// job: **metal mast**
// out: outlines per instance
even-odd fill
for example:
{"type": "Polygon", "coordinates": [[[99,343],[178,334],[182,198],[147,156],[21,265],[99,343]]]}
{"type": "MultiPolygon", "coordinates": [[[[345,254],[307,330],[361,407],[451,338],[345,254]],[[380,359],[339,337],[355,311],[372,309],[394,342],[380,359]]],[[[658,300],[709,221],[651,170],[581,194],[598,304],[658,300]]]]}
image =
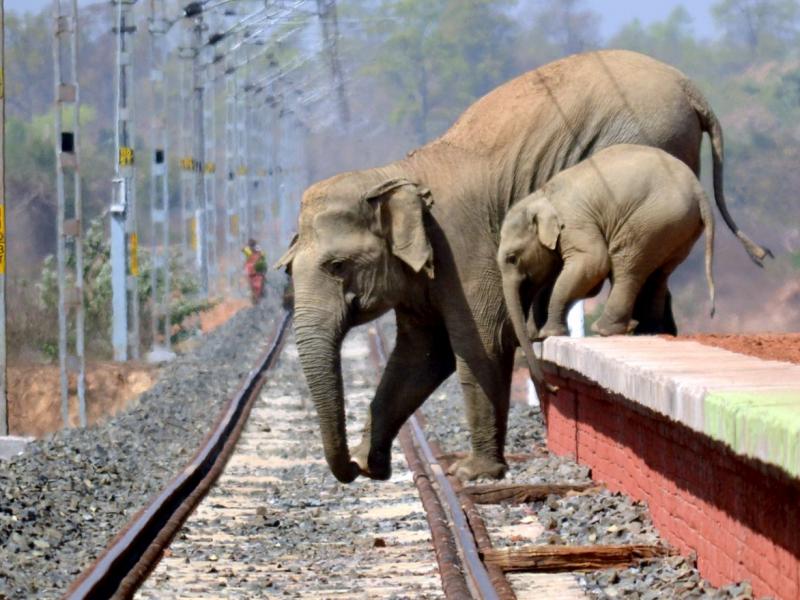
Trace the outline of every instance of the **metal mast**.
{"type": "Polygon", "coordinates": [[[211,44],[203,47],[203,52],[206,56],[202,73],[202,87],[204,88],[202,117],[204,122],[204,129],[203,148],[205,200],[205,232],[208,280],[208,294],[214,295],[218,281],[217,248],[216,189],[216,164],[215,160],[216,144],[216,90],[214,72],[214,48],[211,44]]]}
{"type": "Polygon", "coordinates": [[[64,1],[54,0],[55,36],[53,47],[54,56],[56,181],[58,213],[57,222],[57,260],[59,299],[58,311],[59,331],[59,357],[62,421],[65,427],[69,426],[69,372],[77,374],[77,391],[80,426],[86,426],[84,333],[82,222],[81,190],[79,164],[79,119],[80,101],[77,77],[77,49],[78,17],[77,0],[64,1]],[[65,187],[65,179],[72,176],[72,190],[69,194],[65,187]],[[69,348],[70,329],[74,329],[74,352],[69,348]],[[67,274],[68,265],[72,270],[71,276],[67,274]]]}
{"type": "Polygon", "coordinates": [[[7,375],[6,313],[5,284],[6,262],[6,252],[7,246],[5,232],[5,141],[4,131],[5,127],[4,62],[4,1],[0,0],[0,436],[5,436],[9,434],[8,420],[7,375]]]}
{"type": "Polygon", "coordinates": [[[340,119],[346,124],[350,122],[350,110],[345,91],[344,78],[338,52],[339,33],[336,0],[317,0],[317,7],[325,46],[327,50],[332,78],[335,86],[340,119]]]}
{"type": "Polygon", "coordinates": [[[208,237],[207,212],[207,205],[203,158],[205,150],[204,119],[204,89],[202,55],[204,23],[202,9],[199,3],[193,3],[185,8],[185,16],[194,18],[193,31],[193,61],[192,72],[194,133],[193,153],[195,160],[194,198],[198,247],[201,293],[203,297],[207,297],[209,288],[208,255],[207,241],[208,237]]]}
{"type": "Polygon", "coordinates": [[[243,247],[247,242],[248,238],[252,236],[251,223],[250,198],[248,182],[248,113],[246,99],[246,92],[249,76],[249,46],[245,40],[244,45],[246,56],[244,67],[244,83],[240,77],[240,73],[237,69],[235,100],[236,108],[236,141],[235,146],[237,154],[237,183],[239,203],[238,209],[239,219],[239,247],[243,247]]]}
{"type": "Polygon", "coordinates": [[[117,59],[116,80],[115,127],[115,168],[114,191],[111,208],[112,303],[113,307],[112,336],[115,361],[126,361],[129,353],[134,360],[139,358],[138,236],[136,226],[135,153],[133,146],[133,115],[131,97],[133,89],[132,64],[129,36],[136,31],[131,14],[131,9],[136,0],[111,0],[116,6],[117,59]]]}
{"type": "Polygon", "coordinates": [[[182,30],[183,39],[179,49],[180,64],[179,101],[178,111],[179,115],[180,163],[180,188],[181,258],[189,264],[189,255],[197,251],[193,191],[195,160],[192,154],[192,114],[189,97],[190,73],[192,53],[189,27],[187,23],[182,30]]]}
{"type": "Polygon", "coordinates": [[[151,254],[151,311],[152,339],[151,348],[154,353],[159,347],[169,351],[171,327],[170,320],[170,298],[171,284],[170,261],[170,244],[166,118],[166,87],[164,83],[163,69],[165,62],[164,37],[168,28],[163,0],[150,0],[151,68],[151,81],[153,97],[152,134],[152,158],[150,180],[151,254]]]}
{"type": "Polygon", "coordinates": [[[225,178],[223,190],[225,202],[226,223],[225,227],[226,261],[226,269],[228,292],[232,293],[239,288],[237,275],[238,250],[240,219],[238,211],[238,203],[236,173],[237,167],[236,163],[237,121],[236,109],[237,79],[236,70],[232,53],[228,52],[224,74],[225,86],[225,124],[224,128],[225,144],[225,178]]]}

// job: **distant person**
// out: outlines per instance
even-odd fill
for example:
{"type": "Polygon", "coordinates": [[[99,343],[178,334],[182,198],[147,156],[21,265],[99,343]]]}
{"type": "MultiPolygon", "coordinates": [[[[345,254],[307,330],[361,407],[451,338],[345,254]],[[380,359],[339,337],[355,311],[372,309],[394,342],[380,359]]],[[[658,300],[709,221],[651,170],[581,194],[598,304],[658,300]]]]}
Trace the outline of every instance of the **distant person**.
{"type": "Polygon", "coordinates": [[[266,258],[255,240],[251,238],[242,251],[246,258],[245,269],[249,284],[252,304],[255,305],[260,301],[264,293],[264,286],[267,270],[266,258]]]}

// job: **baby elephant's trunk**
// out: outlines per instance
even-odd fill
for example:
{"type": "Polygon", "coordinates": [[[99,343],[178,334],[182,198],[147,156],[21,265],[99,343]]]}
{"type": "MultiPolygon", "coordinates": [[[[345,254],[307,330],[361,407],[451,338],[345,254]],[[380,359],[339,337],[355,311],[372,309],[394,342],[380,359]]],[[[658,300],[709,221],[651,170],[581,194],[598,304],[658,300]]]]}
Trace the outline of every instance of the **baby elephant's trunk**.
{"type": "Polygon", "coordinates": [[[519,291],[519,285],[512,281],[507,281],[504,277],[503,290],[505,300],[514,331],[527,360],[531,377],[537,384],[544,385],[550,392],[556,392],[558,388],[547,383],[538,360],[535,356],[532,346],[527,334],[524,315],[522,308],[519,291]]]}

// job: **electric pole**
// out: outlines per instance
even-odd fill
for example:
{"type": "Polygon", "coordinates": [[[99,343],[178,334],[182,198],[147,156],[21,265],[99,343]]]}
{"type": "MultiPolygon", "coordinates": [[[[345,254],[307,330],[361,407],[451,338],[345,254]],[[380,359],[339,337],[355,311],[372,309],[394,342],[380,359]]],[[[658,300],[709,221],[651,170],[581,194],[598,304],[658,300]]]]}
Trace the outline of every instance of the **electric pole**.
{"type": "Polygon", "coordinates": [[[154,113],[151,117],[151,172],[150,176],[151,264],[151,355],[155,358],[159,349],[169,352],[171,331],[170,310],[171,273],[170,268],[170,217],[168,190],[168,174],[166,120],[167,93],[163,72],[165,61],[165,35],[169,26],[164,15],[164,0],[150,0],[151,81],[154,113]]]}
{"type": "Polygon", "coordinates": [[[134,360],[139,358],[139,345],[138,240],[136,221],[135,161],[133,126],[133,113],[131,99],[133,89],[132,66],[132,55],[129,38],[136,30],[131,14],[131,9],[136,0],[111,0],[116,5],[117,65],[116,71],[115,134],[115,173],[111,208],[112,324],[112,338],[115,361],[127,361],[129,354],[134,360]]]}
{"type": "Polygon", "coordinates": [[[55,36],[53,47],[54,66],[56,183],[57,197],[57,274],[59,294],[58,302],[59,362],[62,422],[65,427],[69,427],[69,373],[77,375],[79,423],[84,428],[87,423],[85,396],[84,308],[81,186],[80,172],[79,131],[80,98],[78,80],[77,38],[78,34],[78,15],[77,0],[54,0],[55,36]],[[65,181],[71,176],[72,182],[71,191],[66,190],[65,181]],[[72,262],[72,273],[68,275],[68,265],[72,262]],[[70,337],[74,338],[74,348],[70,348],[70,337]]]}
{"type": "Polygon", "coordinates": [[[7,243],[6,238],[5,215],[5,120],[4,55],[4,1],[0,0],[0,436],[5,436],[9,434],[8,411],[7,382],[6,308],[5,288],[7,243]]]}

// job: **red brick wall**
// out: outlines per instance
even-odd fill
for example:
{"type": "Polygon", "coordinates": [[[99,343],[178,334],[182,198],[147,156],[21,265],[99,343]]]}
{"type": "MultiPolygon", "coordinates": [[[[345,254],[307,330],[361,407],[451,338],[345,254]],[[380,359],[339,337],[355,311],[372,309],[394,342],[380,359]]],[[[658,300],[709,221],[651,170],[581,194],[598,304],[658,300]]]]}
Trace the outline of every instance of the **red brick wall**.
{"type": "Polygon", "coordinates": [[[574,373],[547,364],[548,381],[560,387],[556,395],[541,391],[543,413],[547,423],[549,449],[556,454],[573,456],[581,463],[591,467],[593,478],[648,504],[654,522],[660,533],[683,553],[696,552],[701,574],[716,585],[749,579],[756,594],[791,600],[800,599],[800,483],[773,468],[736,456],[721,444],[615,394],[610,394],[574,373]]]}

